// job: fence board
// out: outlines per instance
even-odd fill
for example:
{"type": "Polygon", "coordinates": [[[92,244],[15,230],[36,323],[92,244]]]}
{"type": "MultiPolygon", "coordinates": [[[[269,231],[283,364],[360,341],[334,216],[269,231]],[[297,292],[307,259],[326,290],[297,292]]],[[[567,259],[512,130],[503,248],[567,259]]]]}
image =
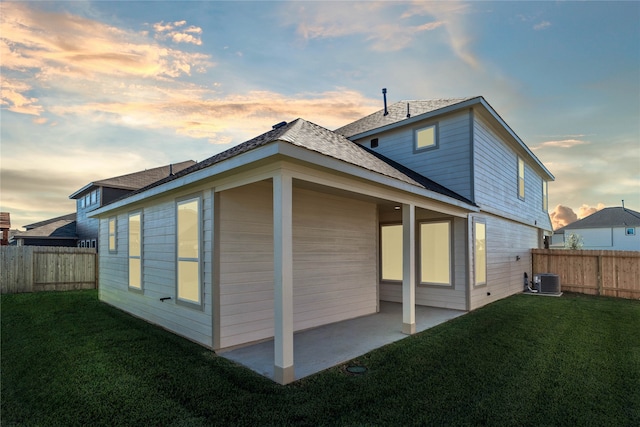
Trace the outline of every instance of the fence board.
{"type": "Polygon", "coordinates": [[[5,246],[0,249],[0,289],[2,293],[32,292],[52,290],[93,289],[97,287],[97,257],[95,248],[46,247],[30,246],[5,246]]]}
{"type": "Polygon", "coordinates": [[[605,251],[581,250],[532,249],[532,267],[533,274],[545,273],[558,274],[562,291],[575,292],[596,295],[602,295],[633,299],[640,298],[640,251],[605,251]]]}

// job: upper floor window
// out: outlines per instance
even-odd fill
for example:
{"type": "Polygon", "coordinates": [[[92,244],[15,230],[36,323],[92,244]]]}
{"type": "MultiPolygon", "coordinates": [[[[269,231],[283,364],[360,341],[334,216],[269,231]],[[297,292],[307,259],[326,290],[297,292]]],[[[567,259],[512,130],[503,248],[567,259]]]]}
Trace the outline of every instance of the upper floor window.
{"type": "Polygon", "coordinates": [[[438,146],[437,135],[437,124],[417,129],[414,132],[415,150],[420,150],[432,148],[436,148],[438,146]]]}
{"type": "Polygon", "coordinates": [[[524,160],[520,157],[518,157],[518,197],[523,200],[524,200],[525,196],[525,169],[524,160]]]}
{"type": "Polygon", "coordinates": [[[542,183],[542,207],[543,211],[548,211],[548,182],[543,180],[542,183]]]}
{"type": "Polygon", "coordinates": [[[183,301],[197,304],[201,304],[201,289],[200,268],[201,252],[200,248],[201,244],[200,239],[201,230],[200,205],[200,198],[192,198],[177,202],[177,295],[178,301],[183,301]]]}

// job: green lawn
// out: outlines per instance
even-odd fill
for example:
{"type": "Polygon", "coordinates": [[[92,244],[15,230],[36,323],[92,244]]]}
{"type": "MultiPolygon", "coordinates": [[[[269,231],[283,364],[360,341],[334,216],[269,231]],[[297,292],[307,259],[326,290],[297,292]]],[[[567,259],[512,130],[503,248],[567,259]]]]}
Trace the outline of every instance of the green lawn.
{"type": "Polygon", "coordinates": [[[95,290],[1,296],[1,425],[22,425],[452,425],[591,425],[640,426],[640,301],[623,300],[572,295],[559,298],[517,295],[490,305],[432,329],[364,355],[353,362],[369,368],[364,375],[351,375],[339,366],[284,387],[217,356],[206,349],[98,302],[95,290]]]}

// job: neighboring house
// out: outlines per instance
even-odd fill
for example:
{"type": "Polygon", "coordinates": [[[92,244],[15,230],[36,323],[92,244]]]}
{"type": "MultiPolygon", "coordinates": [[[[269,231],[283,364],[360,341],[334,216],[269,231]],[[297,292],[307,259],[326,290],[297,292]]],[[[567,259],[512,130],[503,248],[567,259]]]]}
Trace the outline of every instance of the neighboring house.
{"type": "Polygon", "coordinates": [[[91,182],[69,196],[70,200],[75,198],[77,215],[76,222],[77,243],[79,247],[98,247],[98,220],[88,217],[88,213],[98,208],[152,183],[195,164],[194,160],[173,164],[101,180],[91,182]]]}
{"type": "Polygon", "coordinates": [[[596,212],[584,218],[559,229],[554,232],[552,248],[556,247],[563,248],[565,240],[572,234],[578,235],[582,241],[582,250],[615,250],[640,251],[640,213],[623,207],[609,207],[596,212]]]}
{"type": "Polygon", "coordinates": [[[0,212],[0,246],[5,246],[9,245],[10,235],[9,237],[11,227],[10,214],[9,212],[0,212]]]}
{"type": "Polygon", "coordinates": [[[294,380],[293,332],[377,312],[380,300],[403,303],[402,331],[415,333],[415,304],[469,311],[523,290],[523,273],[532,274],[530,249],[542,247],[544,238],[553,231],[547,210],[547,182],[555,178],[482,97],[460,99],[400,102],[346,126],[333,132],[302,119],[276,125],[272,130],[96,210],[91,214],[100,220],[100,299],[216,351],[274,337],[274,378],[282,384],[294,380]]]}
{"type": "Polygon", "coordinates": [[[19,246],[57,246],[74,247],[77,245],[76,228],[76,214],[74,213],[23,226],[27,230],[15,233],[13,237],[14,242],[19,246]]]}

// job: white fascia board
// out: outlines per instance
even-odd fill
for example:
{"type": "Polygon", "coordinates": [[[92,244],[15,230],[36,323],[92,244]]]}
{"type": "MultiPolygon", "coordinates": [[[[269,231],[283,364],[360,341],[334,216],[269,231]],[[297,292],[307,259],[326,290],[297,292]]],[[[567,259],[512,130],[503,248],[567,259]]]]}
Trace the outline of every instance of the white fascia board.
{"type": "Polygon", "coordinates": [[[69,199],[73,199],[80,194],[95,185],[94,182],[92,182],[84,186],[70,195],[69,194],[69,199]]]}
{"type": "Polygon", "coordinates": [[[278,154],[278,145],[272,143],[240,154],[210,166],[175,179],[163,184],[113,203],[91,212],[90,217],[98,217],[112,211],[134,203],[140,202],[145,200],[190,184],[196,183],[200,181],[250,163],[278,154]]]}
{"type": "Polygon", "coordinates": [[[461,208],[471,212],[478,212],[478,208],[461,201],[430,190],[425,189],[397,179],[345,162],[305,148],[286,143],[278,143],[282,145],[279,151],[283,155],[340,172],[345,174],[406,192],[461,208]]]}

